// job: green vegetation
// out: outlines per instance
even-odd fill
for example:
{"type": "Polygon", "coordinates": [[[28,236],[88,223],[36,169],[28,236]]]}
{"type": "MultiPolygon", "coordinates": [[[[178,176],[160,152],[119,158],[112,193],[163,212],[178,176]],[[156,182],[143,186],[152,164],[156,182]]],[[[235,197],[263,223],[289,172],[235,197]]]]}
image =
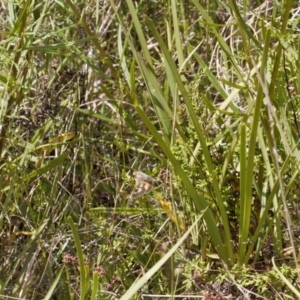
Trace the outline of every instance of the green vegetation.
{"type": "Polygon", "coordinates": [[[171,299],[180,296],[190,299],[300,299],[299,238],[299,165],[300,69],[299,4],[292,1],[174,1],[110,1],[67,2],[53,1],[1,2],[0,85],[1,101],[0,154],[0,204],[0,299],[142,299],[171,299]],[[150,193],[135,193],[140,198],[131,196],[141,183],[133,176],[138,169],[156,180],[150,193]]]}

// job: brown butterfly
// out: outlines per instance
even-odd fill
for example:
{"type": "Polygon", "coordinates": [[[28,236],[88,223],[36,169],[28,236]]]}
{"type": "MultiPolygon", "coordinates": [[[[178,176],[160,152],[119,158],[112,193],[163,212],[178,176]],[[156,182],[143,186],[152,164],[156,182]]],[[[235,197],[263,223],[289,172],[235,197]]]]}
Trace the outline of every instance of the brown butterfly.
{"type": "Polygon", "coordinates": [[[143,196],[144,194],[149,193],[152,189],[155,182],[155,181],[153,178],[146,174],[140,171],[137,171],[132,174],[135,176],[135,190],[132,194],[132,197],[135,198],[139,198],[143,196]]]}

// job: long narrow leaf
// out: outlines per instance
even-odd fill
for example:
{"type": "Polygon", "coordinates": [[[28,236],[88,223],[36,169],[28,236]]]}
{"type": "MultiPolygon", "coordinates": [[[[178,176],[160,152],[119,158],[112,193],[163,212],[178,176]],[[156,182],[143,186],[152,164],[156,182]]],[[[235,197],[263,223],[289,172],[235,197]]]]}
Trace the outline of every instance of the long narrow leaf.
{"type": "Polygon", "coordinates": [[[207,145],[200,125],[198,119],[186,90],[184,86],[172,59],[165,44],[156,29],[152,21],[148,20],[148,24],[159,44],[162,50],[165,59],[165,63],[169,63],[168,64],[172,72],[185,103],[199,139],[208,170],[212,179],[212,183],[214,188],[215,194],[220,212],[225,235],[224,242],[226,246],[228,258],[233,258],[233,253],[230,229],[228,219],[225,209],[224,203],[222,197],[221,191],[220,191],[214,168],[207,145]]]}
{"type": "Polygon", "coordinates": [[[126,293],[119,299],[122,300],[127,300],[132,299],[133,295],[150,279],[151,279],[156,272],[166,263],[188,236],[194,228],[198,223],[199,221],[206,213],[205,212],[196,219],[196,220],[192,225],[187,231],[178,241],[161,259],[144,275],[128,289],[126,293]]]}
{"type": "Polygon", "coordinates": [[[156,141],[172,164],[175,172],[179,176],[183,183],[187,191],[190,195],[194,202],[199,212],[205,210],[206,211],[203,217],[207,225],[213,244],[217,251],[219,256],[228,263],[230,258],[227,252],[227,249],[224,248],[223,242],[218,228],[215,220],[210,209],[209,209],[206,201],[202,195],[197,193],[194,187],[191,183],[189,177],[185,173],[182,168],[180,164],[176,159],[167,144],[163,140],[158,132],[141,108],[137,105],[136,109],[144,123],[145,123],[149,130],[152,134],[156,141]]]}

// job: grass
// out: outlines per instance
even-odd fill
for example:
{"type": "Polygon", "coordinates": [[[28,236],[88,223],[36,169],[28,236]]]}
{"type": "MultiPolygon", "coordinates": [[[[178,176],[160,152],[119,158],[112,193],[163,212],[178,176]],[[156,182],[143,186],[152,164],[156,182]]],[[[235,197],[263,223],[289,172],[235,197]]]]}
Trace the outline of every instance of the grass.
{"type": "Polygon", "coordinates": [[[298,121],[300,84],[299,71],[299,5],[288,0],[284,3],[219,1],[214,2],[184,1],[110,1],[95,2],[34,2],[14,3],[2,2],[1,25],[1,87],[0,178],[1,202],[0,225],[1,232],[0,295],[4,299],[157,299],[161,297],[195,299],[295,299],[300,294],[298,261],[299,235],[298,189],[299,181],[298,121]],[[155,179],[153,190],[137,200],[131,196],[136,187],[133,172],[139,170],[155,179]]]}

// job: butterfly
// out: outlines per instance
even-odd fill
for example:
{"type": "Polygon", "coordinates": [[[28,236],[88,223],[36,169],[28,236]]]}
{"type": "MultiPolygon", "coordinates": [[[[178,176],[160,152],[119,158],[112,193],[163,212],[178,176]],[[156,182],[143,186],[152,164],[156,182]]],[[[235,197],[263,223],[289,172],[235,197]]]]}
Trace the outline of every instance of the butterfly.
{"type": "Polygon", "coordinates": [[[144,194],[149,193],[152,189],[155,182],[155,181],[153,178],[146,174],[140,171],[137,171],[132,174],[135,176],[135,190],[132,194],[132,197],[135,198],[139,198],[143,196],[144,194]]]}

